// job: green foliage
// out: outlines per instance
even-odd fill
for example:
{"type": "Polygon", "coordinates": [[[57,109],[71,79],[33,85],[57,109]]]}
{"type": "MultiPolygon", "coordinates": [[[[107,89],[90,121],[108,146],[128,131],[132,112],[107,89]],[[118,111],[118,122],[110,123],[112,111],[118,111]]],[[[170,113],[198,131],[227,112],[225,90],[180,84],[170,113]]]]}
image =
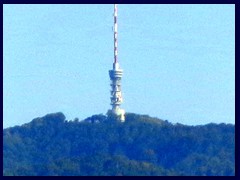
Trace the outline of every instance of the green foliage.
{"type": "Polygon", "coordinates": [[[3,173],[5,176],[38,175],[51,175],[64,176],[85,175],[96,176],[100,175],[105,176],[130,176],[141,175],[146,176],[157,175],[161,176],[172,175],[205,175],[209,176],[222,175],[234,176],[235,172],[235,129],[234,125],[228,124],[210,124],[199,126],[187,126],[180,124],[174,125],[168,122],[156,118],[152,118],[147,115],[139,115],[131,113],[126,113],[126,123],[117,122],[115,117],[110,115],[106,116],[101,114],[92,116],[80,122],[77,118],[72,121],[66,121],[65,116],[61,113],[56,113],[47,115],[41,118],[36,118],[29,123],[11,128],[4,129],[3,134],[3,173]]]}

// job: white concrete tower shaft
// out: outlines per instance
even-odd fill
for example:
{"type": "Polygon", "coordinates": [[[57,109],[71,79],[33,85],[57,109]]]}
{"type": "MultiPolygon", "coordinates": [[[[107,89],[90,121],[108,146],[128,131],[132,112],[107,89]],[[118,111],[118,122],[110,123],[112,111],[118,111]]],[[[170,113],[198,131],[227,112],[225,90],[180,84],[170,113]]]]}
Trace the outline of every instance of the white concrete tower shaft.
{"type": "Polygon", "coordinates": [[[118,44],[117,37],[118,33],[117,18],[117,4],[114,4],[114,56],[113,69],[109,71],[109,74],[111,82],[111,97],[112,113],[118,116],[120,121],[123,122],[125,121],[125,111],[119,107],[121,105],[123,100],[122,96],[121,87],[121,81],[123,73],[123,72],[122,68],[121,70],[118,61],[118,48],[117,50],[118,44]]]}

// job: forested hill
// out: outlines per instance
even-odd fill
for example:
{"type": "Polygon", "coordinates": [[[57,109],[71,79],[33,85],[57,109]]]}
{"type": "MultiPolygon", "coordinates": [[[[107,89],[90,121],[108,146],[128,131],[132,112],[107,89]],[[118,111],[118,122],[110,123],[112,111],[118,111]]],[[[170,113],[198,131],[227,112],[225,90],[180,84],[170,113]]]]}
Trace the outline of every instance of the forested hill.
{"type": "Polygon", "coordinates": [[[211,124],[195,126],[188,126],[180,124],[175,124],[145,115],[139,115],[130,113],[126,114],[126,122],[122,123],[114,121],[114,117],[101,115],[95,115],[82,121],[75,120],[71,121],[67,121],[62,113],[56,113],[47,115],[41,118],[37,118],[26,124],[9,128],[3,130],[3,175],[60,175],[64,176],[73,175],[159,175],[163,176],[170,175],[235,175],[235,126],[230,124],[211,124]]]}

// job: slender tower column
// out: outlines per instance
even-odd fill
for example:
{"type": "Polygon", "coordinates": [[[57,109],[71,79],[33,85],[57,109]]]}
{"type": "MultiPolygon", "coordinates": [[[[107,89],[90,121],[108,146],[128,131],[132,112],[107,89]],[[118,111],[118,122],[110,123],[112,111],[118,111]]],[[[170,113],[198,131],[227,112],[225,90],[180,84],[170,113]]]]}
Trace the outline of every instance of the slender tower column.
{"type": "Polygon", "coordinates": [[[118,56],[117,58],[118,53],[118,49],[117,48],[118,44],[117,39],[117,32],[118,28],[117,23],[117,4],[114,4],[114,56],[113,69],[109,71],[109,74],[111,82],[111,97],[112,113],[118,116],[120,121],[123,122],[125,121],[125,111],[119,107],[121,105],[123,100],[122,96],[121,87],[121,79],[123,74],[123,70],[121,69],[120,68],[118,61],[118,56]]]}

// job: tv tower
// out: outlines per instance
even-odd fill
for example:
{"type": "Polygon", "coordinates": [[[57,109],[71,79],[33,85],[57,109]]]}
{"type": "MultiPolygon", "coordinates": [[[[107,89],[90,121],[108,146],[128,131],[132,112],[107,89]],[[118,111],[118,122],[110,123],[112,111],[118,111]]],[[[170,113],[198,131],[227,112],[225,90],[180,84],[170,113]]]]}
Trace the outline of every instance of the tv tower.
{"type": "Polygon", "coordinates": [[[121,69],[120,68],[117,55],[118,55],[117,42],[117,4],[114,4],[114,56],[113,69],[111,70],[109,70],[109,74],[111,82],[111,97],[112,113],[118,116],[120,121],[123,122],[125,121],[125,112],[123,109],[119,108],[123,101],[121,89],[121,79],[123,74],[123,70],[121,69]]]}

